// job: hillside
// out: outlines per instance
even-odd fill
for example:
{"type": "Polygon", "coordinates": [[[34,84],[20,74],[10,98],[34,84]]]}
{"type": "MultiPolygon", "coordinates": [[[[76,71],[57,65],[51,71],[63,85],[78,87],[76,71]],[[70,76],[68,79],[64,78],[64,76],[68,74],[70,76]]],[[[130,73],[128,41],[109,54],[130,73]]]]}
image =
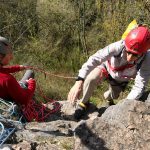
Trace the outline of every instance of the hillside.
{"type": "MultiPolygon", "coordinates": [[[[22,0],[18,1],[12,0],[13,1],[8,0],[6,1],[0,1],[1,8],[0,11],[0,35],[8,38],[12,42],[15,58],[12,64],[27,64],[36,67],[36,66],[52,73],[65,76],[76,76],[81,65],[86,61],[89,56],[99,49],[104,47],[112,42],[118,41],[125,30],[128,24],[135,18],[140,23],[144,23],[150,25],[149,20],[150,19],[149,12],[150,2],[145,0],[141,1],[123,0],[108,1],[100,0],[86,0],[81,1],[77,0],[55,0],[22,0]]],[[[48,97],[59,99],[66,99],[66,95],[74,81],[75,80],[66,80],[52,76],[45,79],[41,73],[36,72],[38,81],[40,78],[40,85],[46,85],[42,87],[48,97]]],[[[93,100],[97,101],[98,97],[102,98],[96,91],[93,100]]],[[[102,91],[106,90],[105,84],[100,90],[102,91]]]]}

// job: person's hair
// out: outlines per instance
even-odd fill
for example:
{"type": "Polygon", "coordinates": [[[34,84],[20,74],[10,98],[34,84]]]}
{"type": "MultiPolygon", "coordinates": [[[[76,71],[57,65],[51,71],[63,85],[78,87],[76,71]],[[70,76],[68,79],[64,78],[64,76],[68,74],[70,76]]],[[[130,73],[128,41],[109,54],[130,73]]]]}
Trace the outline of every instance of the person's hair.
{"type": "Polygon", "coordinates": [[[4,56],[11,51],[12,51],[10,42],[5,38],[0,36],[0,54],[2,54],[4,56]]]}
{"type": "Polygon", "coordinates": [[[0,52],[0,66],[3,66],[2,61],[6,54],[1,54],[0,52]]]}

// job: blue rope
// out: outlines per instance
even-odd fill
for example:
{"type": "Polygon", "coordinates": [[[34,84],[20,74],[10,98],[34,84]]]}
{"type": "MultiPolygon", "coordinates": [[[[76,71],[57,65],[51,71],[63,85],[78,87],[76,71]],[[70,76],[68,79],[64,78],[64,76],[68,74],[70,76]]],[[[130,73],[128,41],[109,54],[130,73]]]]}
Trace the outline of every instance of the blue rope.
{"type": "MultiPolygon", "coordinates": [[[[2,145],[9,137],[16,129],[21,129],[25,126],[24,125],[22,122],[22,118],[24,116],[22,116],[19,114],[18,113],[16,110],[17,105],[14,104],[14,103],[6,101],[0,98],[0,105],[1,103],[4,107],[5,105],[5,109],[3,108],[0,108],[0,148],[2,145]],[[5,127],[5,124],[9,125],[11,127],[5,127]],[[13,117],[17,117],[17,120],[14,120],[13,117]],[[20,117],[18,116],[20,116],[22,117],[20,117]]],[[[1,105],[0,106],[1,107],[1,105]]]]}
{"type": "MultiPolygon", "coordinates": [[[[15,109],[14,109],[16,105],[15,104],[11,102],[7,102],[4,100],[0,98],[0,103],[3,103],[1,104],[6,105],[4,106],[9,108],[7,109],[0,108],[1,111],[6,112],[10,115],[8,116],[12,116],[15,112],[15,109]]],[[[1,113],[0,115],[2,115],[1,113]]]]}
{"type": "MultiPolygon", "coordinates": [[[[3,144],[8,138],[15,131],[15,128],[6,128],[2,132],[0,136],[0,148],[3,144]]],[[[2,124],[2,123],[1,123],[2,124]]],[[[2,126],[3,126],[3,125],[2,126]]]]}
{"type": "Polygon", "coordinates": [[[0,138],[3,134],[4,132],[4,126],[0,121],[0,138]]]}

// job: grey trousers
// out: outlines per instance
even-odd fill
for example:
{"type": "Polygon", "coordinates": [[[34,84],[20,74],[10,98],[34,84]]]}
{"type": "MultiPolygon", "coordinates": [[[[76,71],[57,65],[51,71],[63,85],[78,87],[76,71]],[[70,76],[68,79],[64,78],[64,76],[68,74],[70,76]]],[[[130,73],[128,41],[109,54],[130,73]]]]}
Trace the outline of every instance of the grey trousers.
{"type": "MultiPolygon", "coordinates": [[[[102,69],[103,68],[95,68],[94,70],[90,72],[90,73],[85,80],[83,87],[83,96],[81,100],[81,102],[85,104],[89,102],[90,97],[92,96],[93,92],[98,85],[99,84],[101,84],[103,80],[107,79],[105,75],[103,74],[102,69]]],[[[109,90],[104,93],[104,98],[109,101],[110,100],[118,98],[121,92],[124,91],[125,85],[123,89],[123,86],[120,86],[124,82],[120,82],[120,84],[119,86],[119,82],[118,85],[114,85],[109,82],[109,81],[108,79],[109,85],[109,90]]]]}
{"type": "Polygon", "coordinates": [[[19,82],[20,86],[23,88],[27,88],[28,85],[26,81],[27,80],[31,78],[34,78],[34,72],[33,71],[29,69],[28,71],[27,69],[24,75],[20,81],[19,82]]]}

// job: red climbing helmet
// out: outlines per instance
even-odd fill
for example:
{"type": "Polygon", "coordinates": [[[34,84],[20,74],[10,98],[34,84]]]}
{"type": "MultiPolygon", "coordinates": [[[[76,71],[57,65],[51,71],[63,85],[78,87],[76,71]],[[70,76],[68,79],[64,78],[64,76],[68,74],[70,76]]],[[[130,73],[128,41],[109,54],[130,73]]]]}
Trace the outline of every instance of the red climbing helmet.
{"type": "Polygon", "coordinates": [[[125,44],[126,50],[132,53],[141,55],[141,54],[146,52],[150,47],[150,29],[149,31],[148,27],[142,26],[140,26],[136,28],[132,30],[131,30],[125,39],[125,44]]]}

